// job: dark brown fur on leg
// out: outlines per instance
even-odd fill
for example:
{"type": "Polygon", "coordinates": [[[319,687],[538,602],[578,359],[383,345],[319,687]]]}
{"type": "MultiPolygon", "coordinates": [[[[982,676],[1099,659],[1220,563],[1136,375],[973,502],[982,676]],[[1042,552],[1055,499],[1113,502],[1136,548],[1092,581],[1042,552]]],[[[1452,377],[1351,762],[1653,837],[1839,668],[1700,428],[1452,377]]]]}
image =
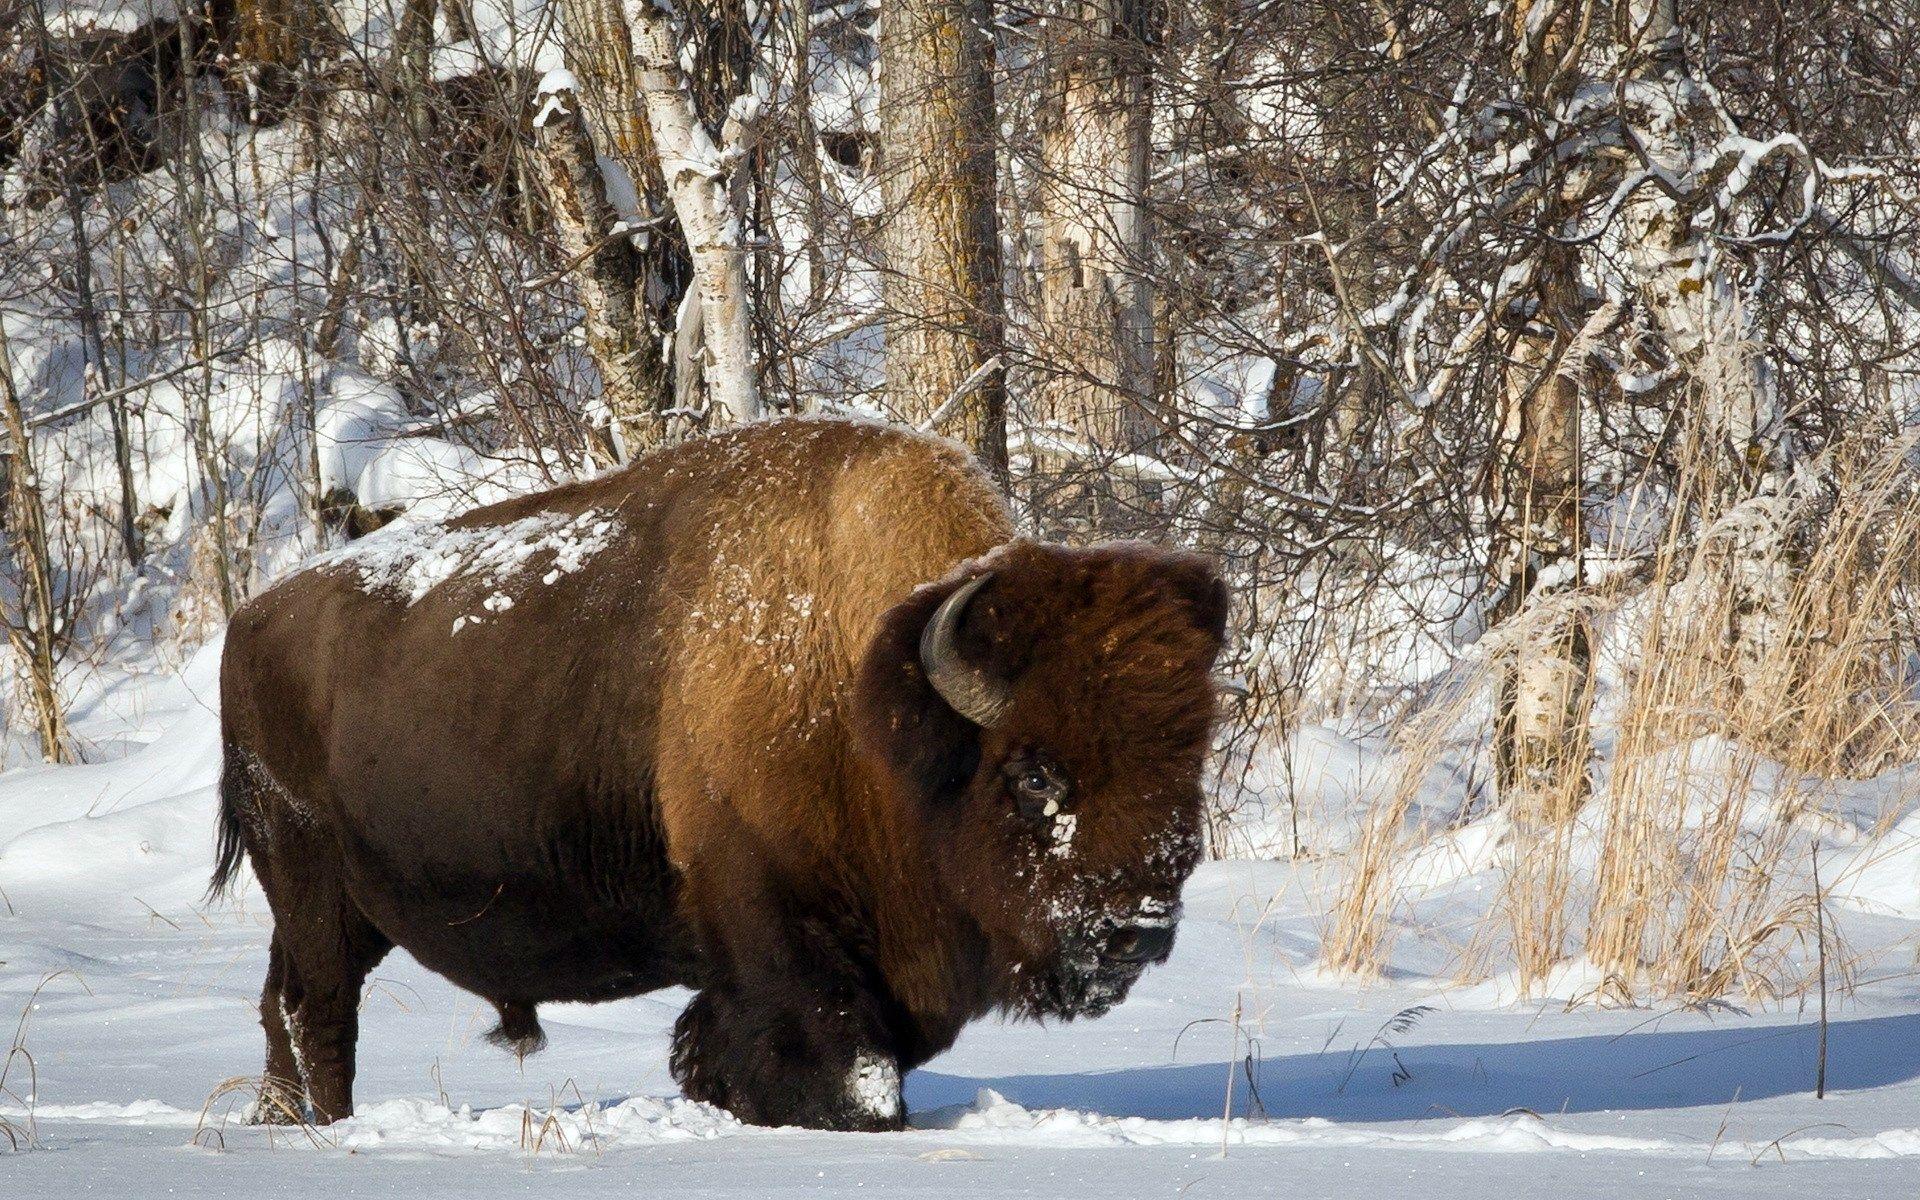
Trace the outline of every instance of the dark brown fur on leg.
{"type": "Polygon", "coordinates": [[[754,1001],[710,989],[697,996],[676,1022],[670,1066],[686,1097],[725,1108],[742,1121],[760,1125],[865,1132],[898,1131],[905,1126],[898,1067],[892,1055],[878,1047],[874,1029],[861,1030],[857,1004],[843,1007],[828,1003],[754,1001]]]}
{"type": "Polygon", "coordinates": [[[284,988],[286,975],[284,951],[276,937],[270,946],[268,971],[260,1005],[260,1019],[266,1037],[267,1057],[258,1099],[247,1118],[249,1124],[296,1124],[305,1119],[305,1088],[299,1070],[288,1025],[284,988]]]}
{"type": "Polygon", "coordinates": [[[357,1032],[358,985],[349,993],[336,988],[306,993],[292,1017],[294,1037],[305,1072],[313,1122],[324,1125],[351,1115],[357,1032]]]}
{"type": "MultiPolygon", "coordinates": [[[[303,817],[304,805],[278,789],[258,766],[230,749],[222,779],[225,840],[242,842],[276,919],[261,1017],[267,1037],[266,1078],[255,1118],[270,1123],[290,1122],[301,1110],[299,1090],[303,1089],[313,1122],[321,1125],[351,1115],[360,990],[366,976],[393,945],[360,911],[347,893],[338,846],[303,817]]],[[[233,872],[223,843],[221,885],[233,872]]]]}
{"type": "Polygon", "coordinates": [[[787,912],[790,919],[775,926],[740,925],[730,929],[729,969],[717,973],[677,1020],[669,1066],[686,1096],[725,1108],[747,1123],[868,1132],[898,1130],[904,1123],[897,1039],[885,1000],[873,991],[855,931],[790,910],[791,896],[763,874],[765,861],[751,840],[739,839],[732,848],[736,895],[756,897],[763,911],[787,912]]]}
{"type": "Polygon", "coordinates": [[[392,945],[356,913],[341,915],[339,933],[316,941],[337,953],[316,954],[292,964],[302,986],[298,1003],[290,1009],[289,1018],[295,1051],[304,1076],[314,1122],[322,1125],[351,1115],[361,987],[367,975],[392,945]]]}

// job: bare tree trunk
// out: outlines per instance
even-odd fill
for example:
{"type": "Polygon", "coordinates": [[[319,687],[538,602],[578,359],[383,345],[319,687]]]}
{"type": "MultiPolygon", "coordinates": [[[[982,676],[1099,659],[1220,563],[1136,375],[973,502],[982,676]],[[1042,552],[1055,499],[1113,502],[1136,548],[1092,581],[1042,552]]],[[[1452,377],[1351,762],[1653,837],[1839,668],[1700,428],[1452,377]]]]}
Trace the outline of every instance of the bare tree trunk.
{"type": "MultiPolygon", "coordinates": [[[[192,350],[200,365],[198,387],[184,387],[189,438],[210,513],[216,588],[223,616],[231,616],[241,596],[233,575],[232,512],[228,488],[226,447],[217,439],[212,399],[215,386],[212,289],[214,284],[217,233],[207,193],[207,170],[198,137],[188,137],[176,177],[180,182],[182,220],[188,260],[183,264],[190,277],[188,317],[192,350]]],[[[190,41],[184,56],[189,70],[184,89],[188,128],[199,128],[198,94],[192,72],[193,55],[190,41]]]]}
{"type": "Polygon", "coordinates": [[[564,253],[571,262],[583,305],[587,347],[601,373],[604,402],[613,421],[615,458],[621,460],[660,443],[667,437],[664,410],[671,405],[658,341],[649,336],[639,292],[641,283],[631,245],[614,227],[620,218],[610,201],[588,128],[568,78],[557,90],[541,92],[535,126],[543,177],[564,253]]]}
{"type": "Polygon", "coordinates": [[[825,194],[819,155],[819,135],[810,106],[814,90],[812,52],[811,0],[782,0],[778,18],[784,40],[785,85],[794,102],[790,105],[789,132],[792,167],[802,186],[806,224],[804,251],[806,256],[809,307],[818,305],[827,294],[829,283],[826,256],[827,215],[825,194]]]}
{"type": "Polygon", "coordinates": [[[45,512],[25,414],[13,382],[11,358],[4,323],[0,323],[0,399],[11,461],[6,472],[5,542],[17,570],[22,611],[6,616],[6,632],[13,649],[22,661],[44,760],[53,763],[70,762],[70,739],[58,693],[57,668],[64,641],[55,597],[52,558],[45,525],[45,512]]]}
{"type": "Polygon", "coordinates": [[[433,134],[433,125],[428,106],[429,93],[434,83],[432,62],[434,43],[434,20],[437,0],[402,0],[404,7],[394,37],[392,76],[395,88],[406,111],[407,122],[417,143],[423,146],[430,144],[433,134]]]}
{"type": "Polygon", "coordinates": [[[999,480],[1007,477],[1001,269],[996,202],[996,123],[992,84],[992,14],[989,0],[902,0],[885,10],[880,33],[880,133],[888,265],[883,297],[888,316],[885,395],[894,413],[919,424],[944,411],[942,430],[965,442],[999,480]]]}
{"type": "Polygon", "coordinates": [[[1052,80],[1046,103],[1039,191],[1043,225],[1040,301],[1047,375],[1037,387],[1036,402],[1042,421],[1061,427],[1093,452],[1096,463],[1085,464],[1120,506],[1136,506],[1144,500],[1137,476],[1126,468],[1126,457],[1149,449],[1159,428],[1147,413],[1155,392],[1154,291],[1150,275],[1151,223],[1147,206],[1152,118],[1150,103],[1153,5],[1148,0],[1071,0],[1064,14],[1050,18],[1044,40],[1052,80]]]}
{"type": "MultiPolygon", "coordinates": [[[[92,249],[88,234],[81,172],[70,167],[61,171],[61,197],[70,223],[74,246],[74,274],[80,323],[87,362],[82,385],[112,391],[125,381],[111,374],[94,289],[92,249]]],[[[132,434],[125,396],[107,402],[120,502],[116,525],[127,563],[138,568],[146,550],[138,525],[139,508],[132,470],[132,434]]],[[[55,48],[46,23],[44,3],[33,4],[40,60],[49,64],[48,94],[54,104],[72,109],[64,118],[78,128],[86,122],[77,110],[76,87],[66,52],[55,48]]]]}
{"type": "Polygon", "coordinates": [[[1675,356],[1696,376],[1710,370],[1715,387],[1701,397],[1729,458],[1763,474],[1781,474],[1788,466],[1766,363],[1740,310],[1736,262],[1693,217],[1711,201],[1708,156],[1733,129],[1709,93],[1687,70],[1676,0],[1634,0],[1628,7],[1627,44],[1621,48],[1637,68],[1627,86],[1629,125],[1648,168],[1670,183],[1641,186],[1623,209],[1630,260],[1638,276],[1641,294],[1675,356]]]}
{"type": "Polygon", "coordinates": [[[1538,312],[1516,331],[1505,376],[1492,477],[1495,509],[1494,580],[1503,591],[1494,617],[1516,623],[1511,658],[1497,683],[1495,752],[1501,796],[1516,820],[1547,826],[1566,820],[1585,797],[1590,744],[1586,723],[1591,691],[1591,646],[1585,619],[1576,606],[1554,602],[1556,594],[1579,588],[1585,534],[1581,514],[1580,391],[1572,318],[1578,295],[1571,252],[1556,246],[1549,253],[1538,312]]]}
{"type": "MultiPolygon", "coordinates": [[[[75,245],[75,275],[80,317],[90,368],[83,373],[83,385],[114,392],[123,381],[110,373],[93,284],[92,251],[87,232],[85,208],[74,173],[69,172],[63,188],[75,245]]],[[[128,563],[137,568],[145,556],[145,547],[138,523],[139,505],[132,468],[132,429],[125,395],[107,401],[119,493],[118,532],[128,563]]]]}
{"type": "Polygon", "coordinates": [[[670,15],[652,0],[645,0],[634,9],[632,30],[638,84],[665,183],[686,240],[701,310],[704,373],[710,423],[719,424],[759,417],[761,406],[753,347],[747,251],[743,243],[742,225],[730,179],[739,162],[741,146],[753,133],[729,121],[726,152],[716,145],[699,119],[684,73],[680,70],[670,15]]]}
{"type": "Polygon", "coordinates": [[[670,227],[646,227],[611,236],[616,221],[626,218],[648,219],[668,206],[665,189],[640,93],[630,28],[618,0],[564,0],[559,9],[567,58],[577,92],[550,106],[539,99],[541,113],[559,124],[536,129],[556,219],[586,306],[588,345],[601,371],[619,455],[627,458],[674,437],[679,428],[668,415],[675,404],[665,314],[672,312],[679,289],[669,276],[684,273],[683,249],[670,227]],[[606,172],[624,173],[635,213],[619,213],[607,191],[606,172]]]}
{"type": "MultiPolygon", "coordinates": [[[[1537,828],[1557,827],[1586,797],[1590,747],[1587,719],[1591,689],[1591,643],[1579,608],[1554,598],[1581,585],[1583,548],[1580,374],[1590,347],[1581,323],[1577,251],[1549,238],[1559,234],[1570,209],[1557,197],[1542,204],[1531,291],[1513,300],[1514,317],[1502,387],[1491,477],[1494,520],[1491,581],[1501,589],[1494,619],[1512,622],[1513,644],[1495,689],[1495,754],[1499,792],[1516,822],[1537,828]]],[[[1575,6],[1563,3],[1542,21],[1536,7],[1551,0],[1517,0],[1508,18],[1512,66],[1530,103],[1542,114],[1554,111],[1575,78],[1564,67],[1574,32],[1575,6]]]]}

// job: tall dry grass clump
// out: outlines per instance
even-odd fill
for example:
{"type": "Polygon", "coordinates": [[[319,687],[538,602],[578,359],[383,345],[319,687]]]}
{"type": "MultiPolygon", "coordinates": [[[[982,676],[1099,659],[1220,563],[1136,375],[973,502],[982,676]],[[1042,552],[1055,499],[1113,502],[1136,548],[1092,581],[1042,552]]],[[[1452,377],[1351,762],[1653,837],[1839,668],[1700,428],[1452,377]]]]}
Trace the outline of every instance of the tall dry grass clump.
{"type": "Polygon", "coordinates": [[[1831,450],[1815,483],[1803,476],[1789,495],[1756,498],[1730,508],[1691,546],[1669,529],[1642,600],[1634,669],[1615,721],[1614,753],[1587,934],[1587,955],[1604,978],[1600,999],[1623,1003],[1642,993],[1705,998],[1737,990],[1759,999],[1803,986],[1789,960],[1792,945],[1814,934],[1815,909],[1803,872],[1831,780],[1868,777],[1916,755],[1919,708],[1904,682],[1906,659],[1915,647],[1911,614],[1920,572],[1920,517],[1908,443],[1874,451],[1843,447],[1831,450]]]}
{"type": "MultiPolygon", "coordinates": [[[[1813,983],[1817,903],[1808,868],[1836,786],[1920,757],[1920,708],[1906,676],[1917,648],[1914,609],[1920,597],[1920,484],[1911,443],[1836,446],[1802,469],[1784,492],[1726,503],[1722,459],[1704,446],[1658,506],[1661,528],[1639,530],[1643,553],[1617,547],[1609,558],[1638,565],[1528,607],[1483,639],[1469,671],[1492,682],[1539,639],[1580,620],[1611,635],[1596,637],[1612,690],[1588,704],[1563,761],[1584,765],[1501,796],[1499,811],[1456,818],[1500,822],[1499,887],[1462,952],[1463,976],[1509,968],[1522,994],[1536,994],[1569,955],[1584,955],[1597,982],[1581,1000],[1629,1004],[1647,997],[1776,999],[1813,983]]],[[[1418,793],[1452,738],[1489,712],[1455,698],[1410,720],[1397,744],[1396,784],[1369,814],[1347,859],[1322,958],[1331,969],[1369,976],[1384,967],[1409,855],[1423,837],[1409,822],[1418,793]]],[[[1829,970],[1847,972],[1826,930],[1829,970]]]]}
{"type": "Polygon", "coordinates": [[[1503,933],[1523,991],[1540,986],[1563,957],[1570,930],[1567,897],[1574,884],[1574,819],[1591,792],[1593,672],[1573,666],[1576,643],[1581,660],[1588,658],[1596,594],[1588,589],[1570,589],[1539,597],[1483,640],[1482,647],[1499,697],[1521,681],[1539,678],[1540,672],[1520,669],[1526,664],[1546,665],[1552,693],[1547,704],[1534,706],[1549,714],[1549,727],[1532,737],[1514,736],[1501,727],[1500,701],[1494,706],[1496,755],[1506,753],[1501,795],[1508,825],[1503,882],[1497,898],[1493,932],[1503,933]]]}
{"type": "Polygon", "coordinates": [[[1463,705],[1474,699],[1471,690],[1406,720],[1395,737],[1396,760],[1384,798],[1366,813],[1357,837],[1347,853],[1341,881],[1322,940],[1321,964],[1330,971],[1364,977],[1376,976],[1384,964],[1390,945],[1392,917],[1399,898],[1398,864],[1417,835],[1407,824],[1430,772],[1441,761],[1451,732],[1461,723],[1463,705]]]}

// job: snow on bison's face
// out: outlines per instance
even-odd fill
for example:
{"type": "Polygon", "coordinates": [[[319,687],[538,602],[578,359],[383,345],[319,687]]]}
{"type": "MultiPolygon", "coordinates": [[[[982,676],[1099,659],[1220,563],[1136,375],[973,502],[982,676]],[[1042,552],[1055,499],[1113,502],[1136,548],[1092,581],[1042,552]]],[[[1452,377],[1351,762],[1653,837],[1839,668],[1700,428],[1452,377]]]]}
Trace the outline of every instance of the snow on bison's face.
{"type": "Polygon", "coordinates": [[[1216,700],[1210,671],[1221,646],[1228,598],[1213,567],[1196,556],[1130,544],[1077,549],[1020,541],[967,564],[886,614],[861,678],[862,745],[886,763],[923,812],[937,871],[949,896],[984,932],[1002,1006],[1034,1017],[1098,1016],[1118,1003],[1144,970],[1170,953],[1182,886],[1200,858],[1203,774],[1216,700]]]}

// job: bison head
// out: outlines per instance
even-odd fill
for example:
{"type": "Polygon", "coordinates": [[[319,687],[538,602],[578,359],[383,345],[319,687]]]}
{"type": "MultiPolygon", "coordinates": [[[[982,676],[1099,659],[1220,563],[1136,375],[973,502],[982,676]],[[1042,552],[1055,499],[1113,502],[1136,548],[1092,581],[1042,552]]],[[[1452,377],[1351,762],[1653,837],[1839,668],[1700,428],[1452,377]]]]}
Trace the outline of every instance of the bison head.
{"type": "Polygon", "coordinates": [[[916,809],[943,892],[983,937],[994,1003],[1034,1017],[1100,1015],[1119,1002],[1147,965],[1164,960],[1171,948],[1181,889],[1201,854],[1202,777],[1215,705],[1211,670],[1222,643],[1227,597],[1217,572],[1197,556],[1128,543],[1077,549],[1020,540],[970,563],[887,612],[867,653],[858,699],[861,748],[884,767],[902,801],[916,809]]]}

